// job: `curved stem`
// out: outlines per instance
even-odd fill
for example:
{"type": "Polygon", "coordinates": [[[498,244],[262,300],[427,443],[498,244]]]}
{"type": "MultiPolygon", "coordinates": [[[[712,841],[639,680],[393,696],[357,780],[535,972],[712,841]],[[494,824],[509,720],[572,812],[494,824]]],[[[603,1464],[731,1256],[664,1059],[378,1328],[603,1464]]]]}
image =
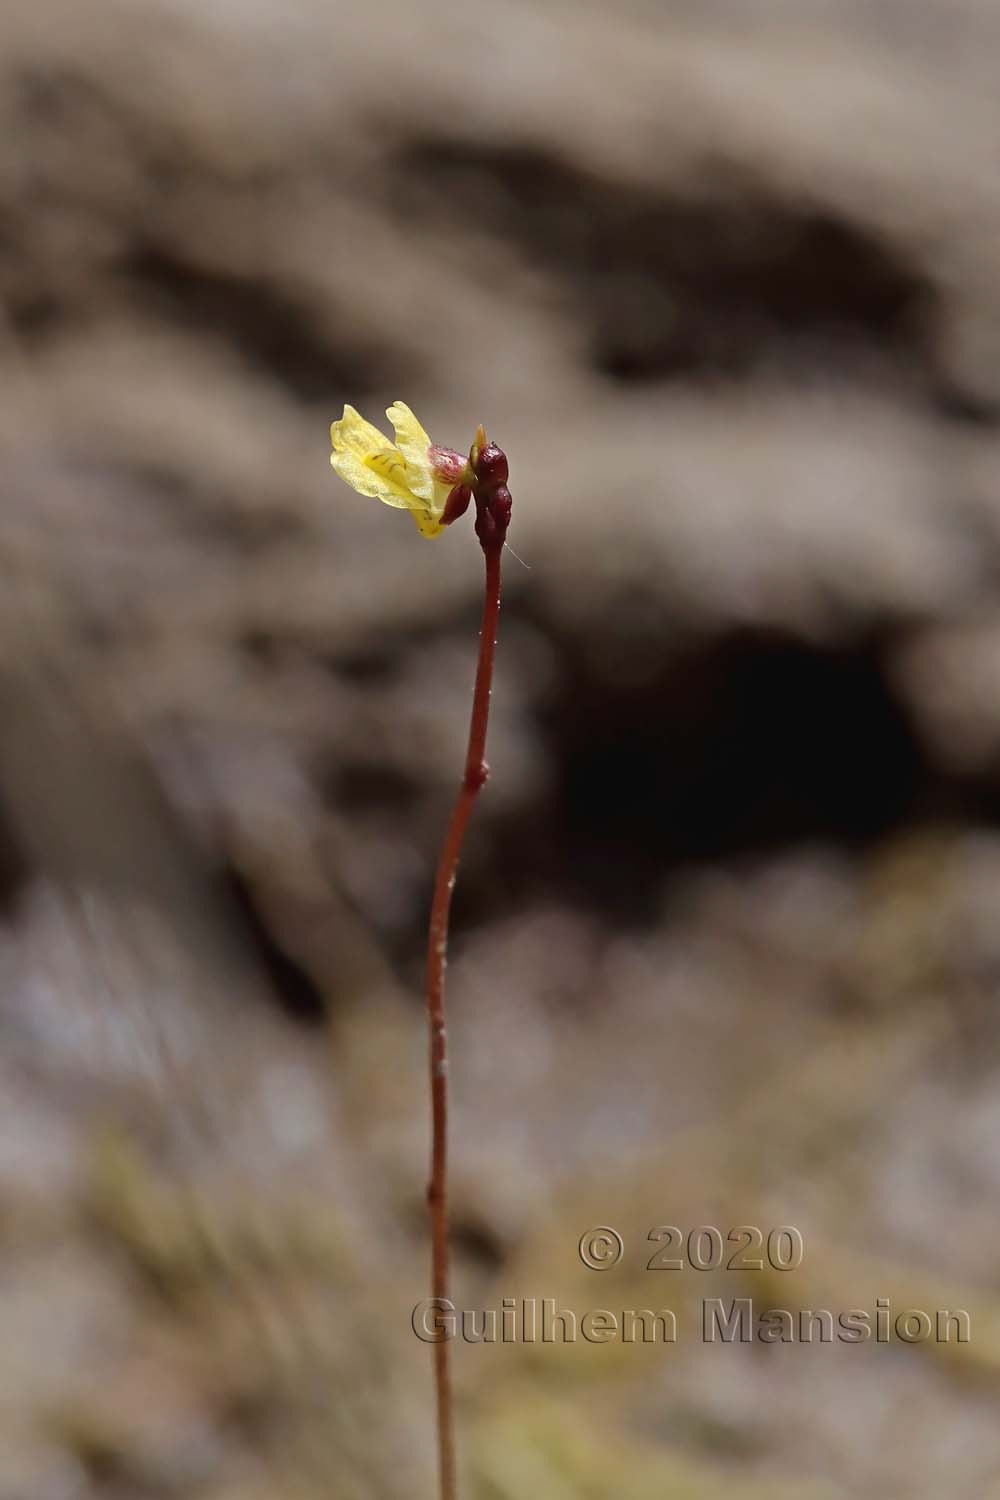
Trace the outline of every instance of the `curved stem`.
{"type": "MultiPolygon", "coordinates": [[[[488,777],[485,753],[492,676],[501,596],[501,543],[484,546],[486,569],[484,604],[465,770],[439,857],[429,924],[426,992],[430,1042],[430,1070],[432,1125],[431,1175],[428,1191],[432,1237],[432,1298],[447,1299],[449,1294],[448,1166],[448,1059],[444,993],[450,908],[463,840],[477,794],[488,777]]],[[[444,1338],[433,1345],[441,1500],[454,1500],[457,1494],[449,1341],[444,1338]]]]}

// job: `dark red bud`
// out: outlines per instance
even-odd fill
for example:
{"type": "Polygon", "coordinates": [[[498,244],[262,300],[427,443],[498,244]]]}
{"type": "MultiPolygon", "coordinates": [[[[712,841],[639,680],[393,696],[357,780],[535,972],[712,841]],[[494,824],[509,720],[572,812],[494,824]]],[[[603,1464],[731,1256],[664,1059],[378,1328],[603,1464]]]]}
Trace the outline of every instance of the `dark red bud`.
{"type": "Polygon", "coordinates": [[[511,516],[512,506],[512,498],[505,484],[499,484],[487,493],[477,492],[477,506],[475,527],[476,533],[483,547],[502,544],[505,538],[511,516]]]}
{"type": "Polygon", "coordinates": [[[507,486],[508,472],[508,460],[502,449],[495,442],[479,441],[480,436],[485,440],[485,434],[480,431],[470,457],[473,472],[476,507],[476,532],[483,548],[502,546],[511,516],[512,500],[507,486]]]}
{"type": "Polygon", "coordinates": [[[468,507],[472,497],[472,490],[470,486],[463,484],[456,484],[451,490],[447,498],[441,518],[442,525],[450,525],[462,515],[468,507]]]}
{"type": "Polygon", "coordinates": [[[479,451],[474,468],[475,475],[480,491],[490,490],[496,486],[506,484],[509,476],[508,461],[504,451],[495,443],[490,441],[479,451]]]}

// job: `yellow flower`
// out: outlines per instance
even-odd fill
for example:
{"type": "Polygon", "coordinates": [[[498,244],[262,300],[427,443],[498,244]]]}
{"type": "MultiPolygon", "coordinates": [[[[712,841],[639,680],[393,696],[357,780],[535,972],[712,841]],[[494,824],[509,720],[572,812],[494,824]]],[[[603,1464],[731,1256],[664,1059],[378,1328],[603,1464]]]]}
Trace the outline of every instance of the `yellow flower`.
{"type": "Polygon", "coordinates": [[[345,405],[343,417],[331,425],[332,454],[331,464],[340,477],[356,491],[394,507],[409,510],[422,536],[437,537],[444,528],[441,518],[449,495],[465,463],[458,455],[432,445],[429,437],[408,406],[397,400],[386,412],[395,432],[395,443],[390,442],[379,430],[360,416],[353,406],[345,405]]]}

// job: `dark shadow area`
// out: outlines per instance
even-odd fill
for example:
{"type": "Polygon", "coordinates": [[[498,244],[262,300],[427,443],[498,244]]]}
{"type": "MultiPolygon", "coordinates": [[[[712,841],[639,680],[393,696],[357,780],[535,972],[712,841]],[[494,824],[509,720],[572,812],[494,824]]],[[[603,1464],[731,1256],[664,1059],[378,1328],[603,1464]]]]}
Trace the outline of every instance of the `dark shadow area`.
{"type": "Polygon", "coordinates": [[[701,374],[741,375],[763,361],[796,366],[894,360],[907,380],[930,367],[937,299],[932,284],[899,248],[821,205],[784,199],[723,163],[706,163],[704,194],[666,184],[662,191],[592,177],[540,149],[436,139],[410,146],[401,154],[400,186],[409,208],[415,196],[438,215],[475,206],[476,221],[552,271],[572,296],[574,318],[585,328],[595,366],[618,381],[641,382],[701,374]]]}
{"type": "Polygon", "coordinates": [[[20,846],[8,819],[6,810],[0,801],[0,920],[6,919],[16,904],[19,894],[30,878],[32,872],[29,862],[20,846]]]}
{"type": "Polygon", "coordinates": [[[139,298],[173,322],[221,338],[251,363],[284,385],[303,400],[327,400],[339,389],[362,394],[375,384],[375,366],[369,350],[336,350],[324,339],[313,314],[263,278],[232,274],[205,268],[161,248],[149,245],[138,248],[120,264],[119,271],[133,283],[139,298]]]}
{"type": "Polygon", "coordinates": [[[347,762],[323,778],[324,791],[332,805],[347,809],[353,814],[372,813],[393,818],[411,816],[421,800],[422,790],[418,780],[392,767],[358,762],[347,762]]]}
{"type": "Polygon", "coordinates": [[[249,883],[237,869],[230,865],[223,868],[221,875],[224,890],[236,918],[241,935],[247,942],[265,974],[282,1009],[292,1020],[304,1026],[323,1028],[329,1019],[327,999],[303,966],[279,943],[265,914],[260,911],[249,883]]]}
{"type": "Polygon", "coordinates": [[[505,898],[518,907],[546,894],[579,901],[618,920],[642,922],[655,917],[665,875],[684,863],[728,859],[813,841],[860,848],[909,823],[974,814],[982,820],[997,821],[1000,801],[988,788],[949,781],[932,766],[883,672],[878,642],[837,650],[820,650],[779,634],[749,632],[692,647],[637,683],[614,683],[590,673],[585,655],[561,675],[558,693],[544,705],[539,729],[554,769],[549,797],[490,829],[491,856],[468,860],[456,902],[459,922],[485,920],[505,898]]]}

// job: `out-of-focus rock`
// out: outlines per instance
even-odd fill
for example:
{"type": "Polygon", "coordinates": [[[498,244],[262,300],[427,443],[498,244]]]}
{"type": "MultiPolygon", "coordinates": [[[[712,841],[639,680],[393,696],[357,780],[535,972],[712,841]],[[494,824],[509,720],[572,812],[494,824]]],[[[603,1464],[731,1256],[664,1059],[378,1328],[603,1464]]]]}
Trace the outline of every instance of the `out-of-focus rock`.
{"type": "Polygon", "coordinates": [[[429,548],[396,517],[340,488],[327,467],[327,425],[348,400],[372,416],[401,396],[441,442],[464,448],[481,419],[511,455],[514,527],[494,707],[491,781],[462,867],[454,948],[455,1222],[460,1296],[598,1296],[574,1249],[587,1223],[622,1223],[635,1302],[674,1295],[636,1277],[656,1223],[800,1223],[808,1257],[789,1299],[955,1287],[980,1318],[974,1348],[830,1350],[704,1349],[697,1340],[600,1367],[587,1347],[460,1349],[470,1472],[485,1495],[646,1492],[834,1493],[985,1494],[994,1479],[996,1335],[991,1283],[997,953],[995,944],[1000,408],[996,61],[1000,20],[987,0],[796,7],[779,0],[618,7],[322,6],[12,0],[0,40],[0,711],[1,1212],[10,1235],[0,1260],[13,1333],[0,1373],[9,1401],[9,1500],[187,1493],[200,1499],[411,1495],[432,1473],[425,1354],[407,1324],[426,1283],[424,1033],[417,997],[428,883],[464,744],[480,563],[466,526],[429,548]]]}

